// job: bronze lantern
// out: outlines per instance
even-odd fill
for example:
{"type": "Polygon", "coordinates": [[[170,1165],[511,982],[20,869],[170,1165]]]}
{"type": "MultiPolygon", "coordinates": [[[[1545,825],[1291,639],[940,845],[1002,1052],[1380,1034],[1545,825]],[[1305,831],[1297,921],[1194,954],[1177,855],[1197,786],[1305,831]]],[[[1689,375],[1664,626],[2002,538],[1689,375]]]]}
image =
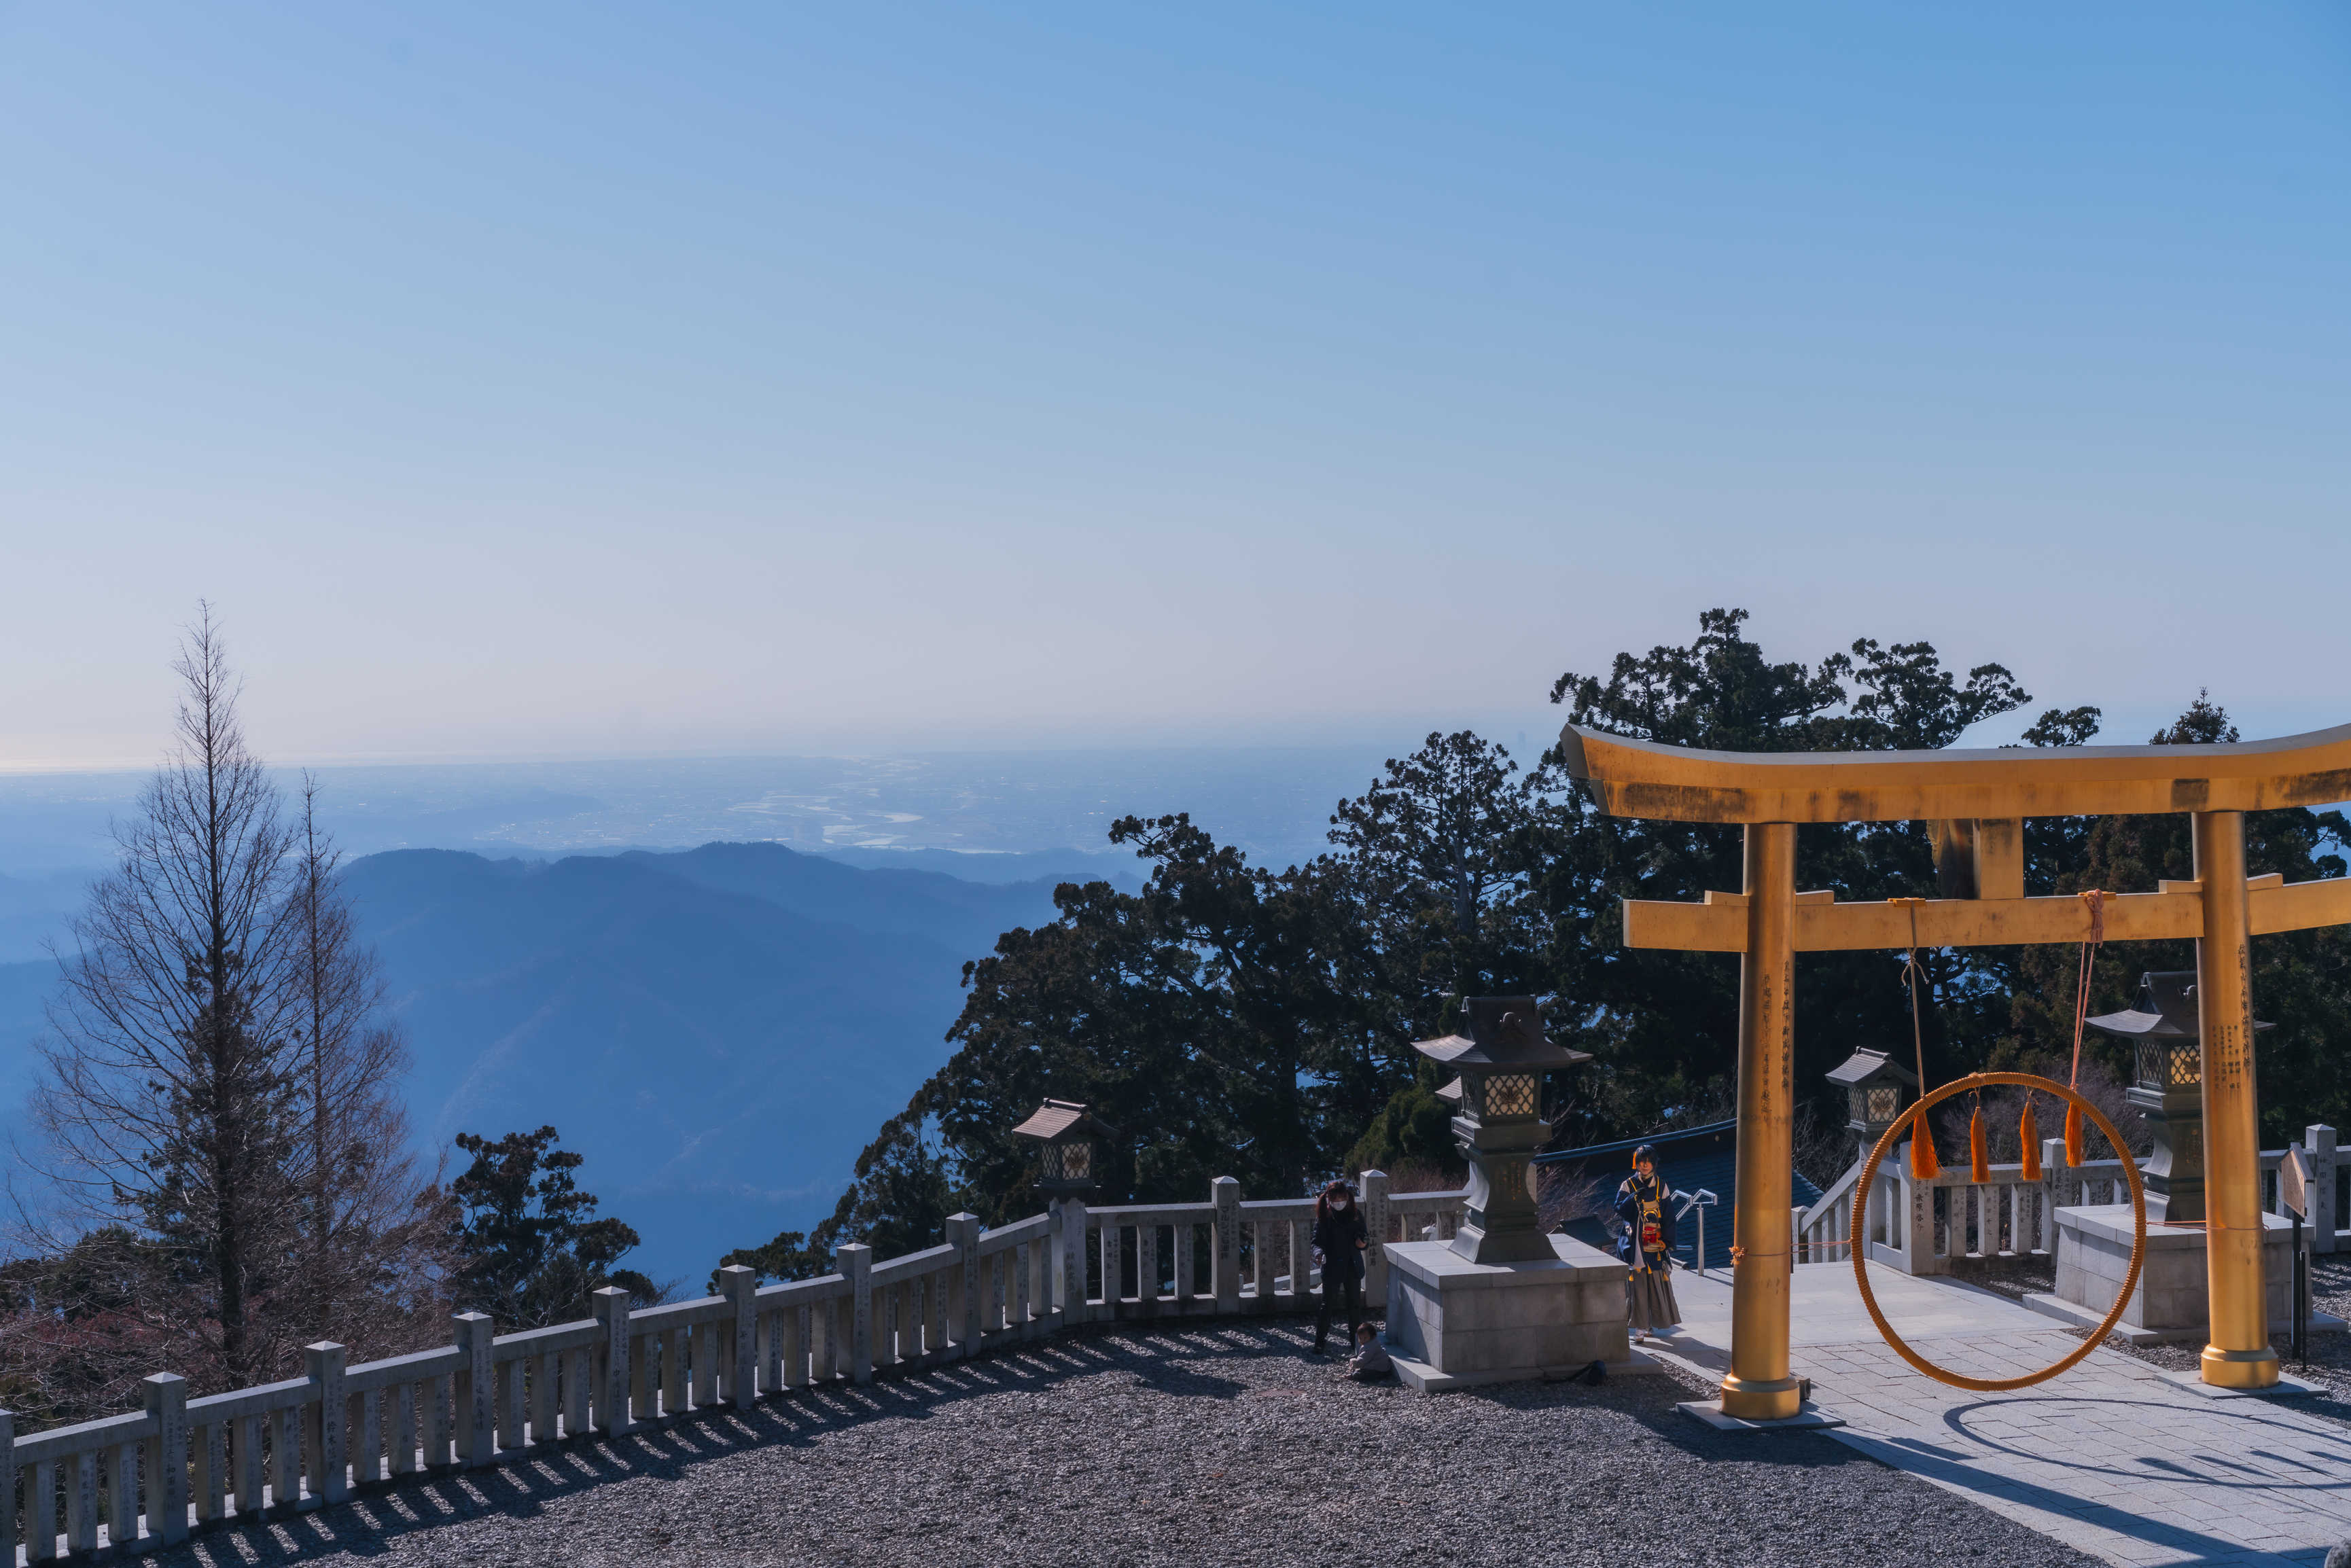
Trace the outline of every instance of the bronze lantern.
{"type": "MultiPolygon", "coordinates": [[[[2124,1099],[2146,1117],[2154,1134],[2154,1149],[2144,1168],[2147,1210],[2149,1221],[2202,1223],[2208,1218],[2205,1198],[2202,1057],[2196,971],[2146,972],[2131,1009],[2086,1019],[2089,1027],[2134,1044],[2134,1071],[2124,1099]]],[[[2256,1020],[2256,1031],[2273,1026],[2256,1020]]]]}
{"type": "Polygon", "coordinates": [[[1543,1036],[1539,1003],[1533,997],[1465,998],[1467,1032],[1416,1043],[1415,1050],[1459,1073],[1459,1111],[1451,1123],[1456,1141],[1471,1166],[1468,1211],[1451,1248],[1471,1262],[1492,1264],[1550,1260],[1557,1255],[1541,1228],[1528,1179],[1531,1160],[1552,1132],[1541,1114],[1544,1078],[1592,1057],[1555,1044],[1543,1036]]]}

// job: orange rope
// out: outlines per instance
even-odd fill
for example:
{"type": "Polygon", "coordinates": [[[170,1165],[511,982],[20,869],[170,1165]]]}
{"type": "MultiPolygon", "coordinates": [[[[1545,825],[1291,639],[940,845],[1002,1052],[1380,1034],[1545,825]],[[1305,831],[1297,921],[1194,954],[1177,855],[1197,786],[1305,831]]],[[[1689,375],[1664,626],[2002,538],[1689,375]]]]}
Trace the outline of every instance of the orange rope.
{"type": "MultiPolygon", "coordinates": [[[[1917,957],[1917,908],[1921,900],[1908,898],[1895,900],[1908,906],[1911,936],[1904,974],[1909,989],[1914,1028],[1914,1045],[1920,1093],[1926,1092],[1927,1082],[1923,1059],[1923,1037],[1918,984],[1920,969],[1917,957]]],[[[1930,1128],[1922,1119],[1912,1140],[1910,1162],[1913,1179],[1930,1180],[1939,1175],[1939,1166],[1930,1128]]]]}
{"type": "Polygon", "coordinates": [[[2069,1081],[2069,1087],[2077,1089],[2081,1048],[2091,991],[2095,953],[2104,941],[2103,913],[2104,893],[2095,889],[2083,892],[2078,895],[2088,908],[2091,931],[2081,946],[2073,1038],[2072,1072],[2069,1081]]]}
{"type": "MultiPolygon", "coordinates": [[[[2104,941],[2103,904],[2105,894],[2095,888],[2078,894],[2089,911],[2090,932],[2081,946],[2073,1033],[2073,1050],[2069,1088],[2078,1090],[2080,1055],[2093,982],[2095,952],[2104,941]]],[[[2064,1125],[2064,1145],[2068,1166],[2079,1166],[2085,1159],[2085,1138],[2081,1112],[2076,1104],[2069,1103],[2064,1125]]]]}

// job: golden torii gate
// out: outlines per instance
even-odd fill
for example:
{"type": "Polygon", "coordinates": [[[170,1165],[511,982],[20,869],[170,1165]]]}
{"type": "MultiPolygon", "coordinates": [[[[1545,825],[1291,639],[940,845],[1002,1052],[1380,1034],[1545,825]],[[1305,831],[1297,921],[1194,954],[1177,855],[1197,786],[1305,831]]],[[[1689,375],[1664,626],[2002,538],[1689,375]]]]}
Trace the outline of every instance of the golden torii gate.
{"type": "Polygon", "coordinates": [[[2091,914],[2077,897],[2024,897],[2021,829],[2023,818],[2190,812],[2196,879],[2104,901],[2105,940],[2195,939],[2202,1048],[2210,1341],[2200,1360],[2204,1382],[2234,1388],[2273,1386],[2281,1369],[2268,1341],[2249,963],[2250,936],[2351,922],[2351,877],[2294,884],[2245,875],[2244,812],[2351,800],[2351,727],[2245,744],[1903,752],[1748,754],[1692,750],[1567,727],[1561,737],[1567,770],[1589,784],[1603,811],[1628,818],[1742,825],[1745,887],[1694,904],[1625,900],[1624,934],[1628,946],[1741,954],[1731,1372],[1722,1380],[1722,1412],[1754,1420],[1797,1415],[1799,1385],[1789,1371],[1793,959],[1796,952],[2085,942],[2091,914]],[[1797,824],[1913,821],[1934,823],[1939,862],[1971,850],[1974,897],[1839,904],[1829,891],[1798,893],[1794,880],[1797,824]]]}

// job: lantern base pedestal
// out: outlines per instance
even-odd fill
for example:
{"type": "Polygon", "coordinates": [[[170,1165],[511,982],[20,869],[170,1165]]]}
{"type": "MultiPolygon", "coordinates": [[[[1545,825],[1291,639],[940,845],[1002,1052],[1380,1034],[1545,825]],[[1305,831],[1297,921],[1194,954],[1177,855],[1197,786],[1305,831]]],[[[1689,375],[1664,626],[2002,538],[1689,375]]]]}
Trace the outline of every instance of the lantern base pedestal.
{"type": "Polygon", "coordinates": [[[1614,1375],[1663,1373],[1657,1364],[1631,1351],[1628,1331],[1623,1261],[1564,1236],[1551,1236],[1552,1259],[1503,1264],[1471,1263],[1444,1241],[1391,1243],[1384,1249],[1389,1270],[1384,1343],[1405,1385],[1426,1392],[1513,1381],[1562,1380],[1582,1375],[1596,1361],[1614,1375]]]}
{"type": "MultiPolygon", "coordinates": [[[[2149,1219],[2141,1279],[2114,1333],[2134,1345],[2187,1343],[2201,1344],[2209,1338],[2206,1228],[2155,1223],[2149,1219]]],[[[2044,1315],[2094,1328],[2112,1305],[2127,1269],[2135,1225],[2129,1204],[2061,1207],[2056,1210],[2055,1294],[2029,1294],[2024,1304],[2044,1315]]],[[[2277,1215],[2264,1215],[2264,1282],[2271,1333],[2287,1333],[2291,1322],[2291,1221],[2277,1215]]],[[[2312,1333],[2341,1330],[2344,1320],[2313,1310],[2309,1322],[2312,1333]]]]}

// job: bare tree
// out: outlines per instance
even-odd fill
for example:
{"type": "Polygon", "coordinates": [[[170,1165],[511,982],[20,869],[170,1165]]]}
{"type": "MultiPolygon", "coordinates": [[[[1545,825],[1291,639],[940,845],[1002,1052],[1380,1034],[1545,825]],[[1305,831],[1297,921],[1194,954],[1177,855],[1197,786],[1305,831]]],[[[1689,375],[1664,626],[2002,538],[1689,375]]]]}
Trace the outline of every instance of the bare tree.
{"type": "Polygon", "coordinates": [[[251,1301],[278,1277],[291,1218],[280,1174],[291,1151],[298,1100],[287,1051],[294,1024],[296,936],[279,793],[246,744],[236,712],[239,689],[207,604],[173,664],[183,686],[175,747],[141,797],[139,816],[116,829],[120,864],[93,888],[86,913],[73,925],[76,952],[60,959],[65,979],[32,1108],[69,1224],[130,1223],[153,1253],[160,1272],[183,1289],[183,1301],[217,1326],[217,1355],[230,1376],[254,1375],[272,1355],[252,1334],[251,1301]]]}
{"type": "Polygon", "coordinates": [[[385,988],[377,956],[358,940],[352,909],[339,883],[341,852],[319,821],[319,782],[305,774],[292,846],[289,904],[295,956],[289,971],[296,1000],[293,1040],[305,1134],[288,1176],[304,1199],[299,1284],[286,1304],[308,1323],[308,1332],[370,1353],[407,1348],[404,1332],[438,1296],[448,1264],[449,1208],[437,1181],[422,1178],[410,1154],[407,1115],[395,1088],[409,1061],[401,1034],[385,1018],[385,988]]]}
{"type": "Polygon", "coordinates": [[[236,713],[239,692],[208,605],[182,644],[176,745],[117,834],[120,860],[78,919],[32,1107],[41,1146],[29,1160],[52,1191],[0,1285],[0,1372],[37,1388],[60,1414],[120,1396],[125,1381],[165,1360],[204,1385],[253,1382],[283,1372],[304,1341],[331,1335],[365,1354],[409,1348],[436,1316],[451,1234],[447,1196],[415,1171],[396,1084],[407,1059],[398,1033],[382,1023],[383,984],[339,883],[340,852],[319,822],[317,782],[306,779],[298,818],[287,821],[280,792],[246,743],[236,713]]]}

